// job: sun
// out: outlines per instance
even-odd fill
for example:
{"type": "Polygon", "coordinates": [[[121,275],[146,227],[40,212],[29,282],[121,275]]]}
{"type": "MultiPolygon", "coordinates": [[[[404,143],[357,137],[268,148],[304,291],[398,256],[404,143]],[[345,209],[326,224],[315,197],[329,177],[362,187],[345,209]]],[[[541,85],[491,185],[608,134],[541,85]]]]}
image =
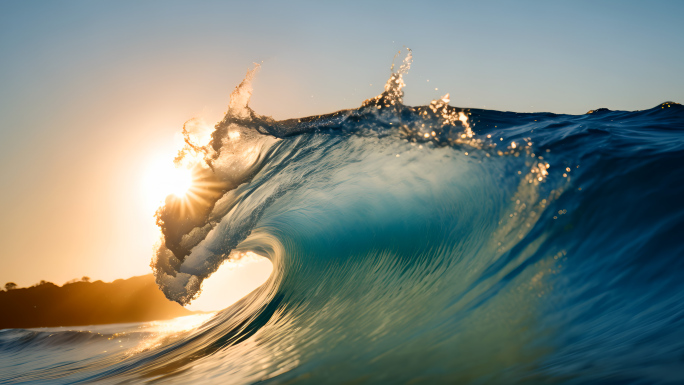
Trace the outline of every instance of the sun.
{"type": "Polygon", "coordinates": [[[153,211],[162,206],[169,195],[172,195],[178,198],[186,198],[192,188],[194,183],[192,170],[182,166],[177,168],[173,163],[172,159],[164,158],[158,158],[149,163],[143,180],[143,190],[148,208],[153,211]]]}
{"type": "Polygon", "coordinates": [[[192,185],[193,180],[191,171],[186,169],[180,168],[174,168],[168,176],[168,191],[177,197],[181,198],[186,195],[188,191],[192,185]]]}

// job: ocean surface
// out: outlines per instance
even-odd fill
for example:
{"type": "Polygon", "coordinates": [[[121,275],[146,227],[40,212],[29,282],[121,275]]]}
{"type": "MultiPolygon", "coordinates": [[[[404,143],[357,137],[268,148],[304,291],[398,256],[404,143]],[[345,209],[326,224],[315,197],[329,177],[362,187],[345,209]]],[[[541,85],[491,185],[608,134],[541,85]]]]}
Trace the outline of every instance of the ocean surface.
{"type": "Polygon", "coordinates": [[[225,261],[252,252],[269,258],[275,267],[267,283],[224,311],[170,321],[138,324],[0,331],[0,384],[137,383],[192,384],[323,384],[424,384],[447,383],[492,384],[684,384],[684,106],[670,101],[641,111],[613,111],[599,108],[582,115],[506,112],[449,106],[449,95],[415,108],[402,104],[404,77],[412,63],[410,53],[394,67],[383,93],[354,109],[318,116],[278,121],[257,114],[248,105],[255,68],[233,92],[226,118],[207,133],[191,120],[183,129],[187,145],[176,160],[180,166],[193,169],[194,186],[185,198],[169,197],[157,216],[164,236],[153,262],[157,282],[168,298],[186,304],[201,294],[201,283],[225,261]]]}

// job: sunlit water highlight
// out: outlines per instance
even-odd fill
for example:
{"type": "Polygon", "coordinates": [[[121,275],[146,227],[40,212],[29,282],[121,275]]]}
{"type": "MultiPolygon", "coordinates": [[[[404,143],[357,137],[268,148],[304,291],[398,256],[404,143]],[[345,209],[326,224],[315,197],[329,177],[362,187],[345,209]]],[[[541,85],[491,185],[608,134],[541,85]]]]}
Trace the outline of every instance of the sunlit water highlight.
{"type": "Polygon", "coordinates": [[[202,320],[201,325],[179,331],[133,331],[140,326],[114,325],[82,331],[38,331],[10,330],[0,332],[0,382],[7,383],[287,383],[680,383],[684,381],[684,242],[680,236],[684,227],[684,106],[669,102],[644,111],[626,112],[600,109],[579,116],[544,113],[518,113],[450,107],[448,94],[426,106],[410,107],[403,104],[404,77],[412,64],[410,54],[393,71],[383,94],[362,103],[359,109],[279,122],[257,114],[248,107],[253,70],[233,93],[226,117],[204,141],[185,124],[186,145],[176,163],[194,169],[192,195],[167,198],[157,217],[164,236],[153,263],[158,284],[168,297],[183,304],[199,300],[203,282],[225,262],[251,252],[269,258],[274,270],[265,284],[230,307],[202,320]]]}

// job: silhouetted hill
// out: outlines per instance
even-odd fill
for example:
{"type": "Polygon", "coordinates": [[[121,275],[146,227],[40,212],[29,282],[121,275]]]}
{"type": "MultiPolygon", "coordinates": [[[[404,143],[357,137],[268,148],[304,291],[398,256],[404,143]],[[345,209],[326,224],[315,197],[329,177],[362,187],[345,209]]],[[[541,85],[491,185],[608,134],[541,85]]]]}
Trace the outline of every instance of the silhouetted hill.
{"type": "Polygon", "coordinates": [[[194,313],[173,302],[168,300],[158,288],[151,274],[107,283],[100,281],[67,283],[61,287],[49,282],[28,288],[17,288],[6,291],[0,291],[0,328],[26,328],[56,326],[69,326],[116,323],[139,322],[166,319],[189,315],[194,313]]]}

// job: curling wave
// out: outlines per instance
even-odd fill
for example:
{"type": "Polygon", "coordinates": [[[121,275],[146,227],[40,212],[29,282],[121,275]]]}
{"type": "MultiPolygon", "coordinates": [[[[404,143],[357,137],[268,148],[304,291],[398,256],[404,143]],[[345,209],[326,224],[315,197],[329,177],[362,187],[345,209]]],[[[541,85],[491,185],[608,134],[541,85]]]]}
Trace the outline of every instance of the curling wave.
{"type": "MultiPolygon", "coordinates": [[[[184,128],[186,145],[175,161],[193,169],[194,183],[187,197],[170,197],[156,215],[164,237],[153,263],[157,282],[168,298],[185,305],[201,294],[201,284],[226,260],[250,251],[271,259],[274,273],[263,286],[200,326],[125,357],[113,365],[68,371],[69,365],[51,373],[52,382],[162,380],[166,382],[295,383],[576,383],[599,382],[671,383],[684,380],[682,324],[684,311],[684,241],[680,240],[684,221],[684,106],[669,102],[644,111],[629,112],[600,109],[579,116],[544,113],[516,113],[451,107],[448,94],[426,106],[411,107],[402,104],[404,78],[411,65],[411,51],[392,73],[383,93],[357,108],[319,116],[278,121],[257,114],[248,107],[255,67],[232,94],[227,114],[203,144],[191,121],[184,128]]],[[[11,336],[0,332],[0,343],[11,336]]]]}

